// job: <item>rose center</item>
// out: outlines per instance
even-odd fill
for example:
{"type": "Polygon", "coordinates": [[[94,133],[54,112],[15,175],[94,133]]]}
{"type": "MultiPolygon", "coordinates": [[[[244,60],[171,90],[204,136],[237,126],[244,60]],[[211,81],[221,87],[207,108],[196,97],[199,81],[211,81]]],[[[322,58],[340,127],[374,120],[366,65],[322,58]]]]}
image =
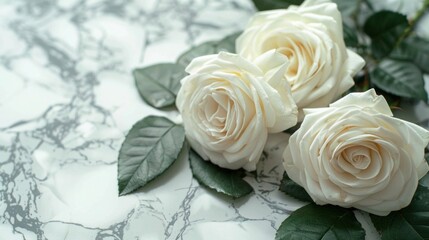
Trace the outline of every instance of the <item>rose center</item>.
{"type": "Polygon", "coordinates": [[[351,147],[345,150],[345,154],[343,156],[346,161],[354,167],[361,170],[368,168],[371,162],[371,152],[368,148],[361,146],[359,147],[351,147]]]}
{"type": "Polygon", "coordinates": [[[224,126],[227,115],[227,105],[228,99],[224,99],[227,97],[225,96],[221,96],[224,94],[220,94],[214,93],[212,95],[208,95],[205,99],[204,104],[202,105],[205,117],[206,120],[214,126],[222,129],[224,126]]]}
{"type": "MultiPolygon", "coordinates": [[[[319,65],[314,62],[314,49],[311,44],[305,38],[305,36],[299,36],[296,38],[291,36],[287,36],[286,38],[277,39],[276,45],[275,47],[279,52],[288,57],[289,63],[286,73],[286,75],[290,83],[292,88],[294,88],[296,83],[302,74],[309,77],[313,75],[317,69],[313,67],[319,65]],[[308,74],[306,73],[304,74],[302,70],[304,68],[309,68],[308,74]]],[[[304,77],[305,80],[308,77],[304,77]]]]}
{"type": "Polygon", "coordinates": [[[367,156],[361,155],[355,155],[357,156],[353,156],[351,165],[352,164],[355,167],[359,169],[366,169],[369,165],[370,164],[370,160],[367,156]]]}
{"type": "Polygon", "coordinates": [[[289,65],[286,72],[287,76],[291,77],[297,75],[299,67],[299,61],[297,57],[295,57],[295,53],[293,49],[289,47],[281,47],[277,49],[277,50],[284,55],[287,56],[290,61],[289,65]]]}

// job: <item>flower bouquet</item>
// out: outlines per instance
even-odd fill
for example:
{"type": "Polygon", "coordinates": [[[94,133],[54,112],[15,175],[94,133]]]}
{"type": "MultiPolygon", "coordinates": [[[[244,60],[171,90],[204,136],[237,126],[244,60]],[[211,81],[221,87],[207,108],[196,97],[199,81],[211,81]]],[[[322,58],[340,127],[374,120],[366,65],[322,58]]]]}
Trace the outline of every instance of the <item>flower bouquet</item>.
{"type": "Polygon", "coordinates": [[[242,32],[231,35],[221,40],[203,43],[182,54],[175,63],[164,63],[134,70],[133,74],[141,97],[151,106],[160,109],[176,107],[181,117],[172,121],[163,117],[149,116],[136,123],[129,132],[120,150],[118,164],[118,186],[120,195],[128,194],[145,185],[161,174],[179,158],[188,157],[193,176],[202,186],[234,198],[240,198],[253,192],[252,186],[243,179],[244,175],[252,176],[260,161],[268,138],[277,133],[291,134],[280,162],[284,167],[283,180],[278,184],[281,191],[308,204],[292,213],[279,227],[275,239],[365,239],[365,232],[355,215],[356,209],[367,213],[383,239],[429,239],[429,206],[428,155],[424,153],[429,141],[429,131],[413,123],[394,117],[391,108],[399,108],[402,101],[411,99],[429,101],[424,85],[423,73],[428,72],[429,54],[429,42],[414,33],[413,28],[429,5],[427,0],[413,19],[409,20],[402,14],[386,10],[375,12],[368,1],[358,1],[347,5],[353,16],[342,16],[345,7],[329,1],[254,1],[255,6],[262,11],[255,14],[242,32]],[[361,9],[371,13],[365,19],[361,19],[361,9]]]}

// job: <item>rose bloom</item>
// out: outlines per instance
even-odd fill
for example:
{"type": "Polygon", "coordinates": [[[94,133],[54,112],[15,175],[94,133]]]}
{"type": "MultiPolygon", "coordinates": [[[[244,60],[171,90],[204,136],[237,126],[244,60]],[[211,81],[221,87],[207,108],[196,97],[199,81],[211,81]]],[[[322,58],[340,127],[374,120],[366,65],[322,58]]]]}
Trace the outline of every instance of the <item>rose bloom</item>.
{"type": "Polygon", "coordinates": [[[284,79],[284,72],[287,66],[287,58],[273,50],[259,57],[252,63],[235,54],[223,52],[216,55],[211,55],[195,58],[185,70],[190,74],[181,81],[182,85],[177,97],[176,104],[181,113],[187,138],[194,150],[198,152],[201,157],[225,168],[234,169],[243,168],[249,171],[255,170],[265,145],[268,133],[280,132],[295,125],[297,121],[297,107],[293,100],[287,83],[284,79]]]}
{"type": "Polygon", "coordinates": [[[306,1],[299,6],[291,6],[287,9],[264,11],[256,13],[236,42],[237,53],[247,59],[252,60],[269,50],[275,49],[288,57],[290,63],[284,75],[290,84],[293,97],[299,109],[310,107],[325,107],[348,89],[354,85],[353,77],[364,65],[364,61],[360,56],[346,48],[343,38],[342,19],[335,3],[327,2],[306,1]]]}
{"type": "Polygon", "coordinates": [[[304,109],[305,117],[301,127],[290,137],[288,145],[284,153],[284,166],[289,177],[304,188],[315,202],[320,205],[329,204],[338,205],[344,207],[354,207],[374,214],[383,216],[407,206],[411,201],[418,184],[418,180],[428,172],[429,168],[424,158],[424,149],[429,142],[429,131],[412,123],[392,117],[392,113],[385,99],[381,96],[377,96],[376,92],[372,89],[363,93],[352,93],[332,104],[328,108],[304,109]]]}

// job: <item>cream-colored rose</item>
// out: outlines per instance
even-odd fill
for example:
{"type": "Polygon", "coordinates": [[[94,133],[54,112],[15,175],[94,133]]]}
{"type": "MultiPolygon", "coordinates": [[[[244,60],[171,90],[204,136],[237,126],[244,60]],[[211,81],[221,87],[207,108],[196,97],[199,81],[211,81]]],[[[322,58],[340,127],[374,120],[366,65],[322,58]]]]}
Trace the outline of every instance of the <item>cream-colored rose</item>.
{"type": "Polygon", "coordinates": [[[290,137],[289,144],[284,153],[284,166],[289,177],[304,188],[316,203],[321,205],[328,204],[338,205],[344,207],[354,207],[375,214],[384,216],[390,212],[406,207],[411,201],[418,184],[418,180],[428,172],[429,168],[424,158],[424,149],[429,141],[429,131],[412,123],[394,118],[386,101],[382,96],[377,96],[376,92],[372,89],[363,93],[352,93],[325,108],[313,109],[304,109],[305,117],[300,129],[290,137]]]}
{"type": "Polygon", "coordinates": [[[205,159],[225,168],[234,169],[243,168],[250,171],[254,170],[263,150],[268,134],[282,131],[295,125],[297,121],[297,109],[283,75],[287,65],[287,61],[284,56],[274,51],[270,51],[258,58],[252,63],[235,54],[223,52],[216,55],[211,55],[195,58],[186,69],[189,75],[180,81],[182,85],[177,97],[176,104],[182,116],[187,138],[193,148],[205,159]]]}
{"type": "Polygon", "coordinates": [[[285,75],[290,84],[293,97],[299,109],[311,107],[325,107],[355,84],[352,77],[364,66],[364,61],[360,56],[346,48],[343,38],[342,19],[335,3],[324,1],[311,1],[307,0],[300,6],[292,6],[286,9],[258,12],[250,21],[247,27],[237,40],[236,45],[238,54],[249,60],[253,60],[267,51],[275,49],[288,57],[290,62],[285,75]]]}

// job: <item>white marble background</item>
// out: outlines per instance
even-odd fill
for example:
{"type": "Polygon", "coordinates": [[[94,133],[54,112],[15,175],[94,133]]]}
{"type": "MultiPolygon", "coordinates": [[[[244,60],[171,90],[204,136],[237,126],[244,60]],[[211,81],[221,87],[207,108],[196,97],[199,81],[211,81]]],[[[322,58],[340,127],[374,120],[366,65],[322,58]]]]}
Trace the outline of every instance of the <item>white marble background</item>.
{"type": "MultiPolygon", "coordinates": [[[[187,162],[180,160],[160,178],[138,192],[124,197],[117,197],[116,164],[119,147],[131,125],[145,116],[152,114],[176,117],[176,112],[161,112],[147,106],[138,95],[131,74],[133,68],[161,62],[172,62],[189,46],[209,40],[215,40],[242,29],[255,10],[249,0],[63,0],[8,1],[0,0],[0,239],[11,240],[57,240],[106,240],[197,239],[202,240],[227,239],[274,239],[275,231],[288,214],[303,204],[276,190],[283,169],[275,167],[283,142],[274,137],[267,147],[267,155],[258,171],[258,179],[246,178],[257,191],[249,197],[233,201],[199,187],[197,182],[193,180],[187,162]]],[[[387,4],[392,8],[404,8],[411,15],[419,3],[403,5],[387,4]]],[[[421,25],[421,33],[429,38],[428,26],[421,25]]],[[[424,116],[418,116],[419,121],[427,120],[424,116]]]]}

